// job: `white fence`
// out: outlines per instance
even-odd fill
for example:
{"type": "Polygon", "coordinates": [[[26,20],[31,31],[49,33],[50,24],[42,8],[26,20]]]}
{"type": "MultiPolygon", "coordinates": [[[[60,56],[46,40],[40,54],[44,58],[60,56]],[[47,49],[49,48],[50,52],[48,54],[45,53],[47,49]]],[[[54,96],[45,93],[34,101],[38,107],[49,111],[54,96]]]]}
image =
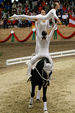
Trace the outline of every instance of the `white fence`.
{"type": "MultiPolygon", "coordinates": [[[[28,57],[23,57],[11,59],[6,60],[6,65],[12,65],[16,64],[25,63],[27,64],[33,56],[26,56],[28,57]]],[[[74,50],[62,51],[50,53],[50,55],[53,57],[51,58],[55,58],[62,57],[75,55],[75,48],[74,50]]]]}

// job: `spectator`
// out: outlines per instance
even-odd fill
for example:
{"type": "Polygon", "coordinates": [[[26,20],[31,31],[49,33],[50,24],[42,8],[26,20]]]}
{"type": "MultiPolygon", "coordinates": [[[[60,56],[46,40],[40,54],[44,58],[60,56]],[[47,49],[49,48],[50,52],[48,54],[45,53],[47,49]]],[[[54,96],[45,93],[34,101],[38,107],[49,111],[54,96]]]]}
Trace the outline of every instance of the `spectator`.
{"type": "Polygon", "coordinates": [[[42,8],[46,6],[46,1],[44,0],[42,2],[42,8]]]}
{"type": "Polygon", "coordinates": [[[2,17],[3,19],[7,18],[7,15],[5,7],[3,12],[2,10],[2,17]]]}
{"type": "MultiPolygon", "coordinates": [[[[28,23],[26,24],[28,28],[29,27],[30,27],[32,23],[30,20],[25,21],[28,23]]],[[[30,11],[28,9],[26,15],[31,15],[30,11]]]]}
{"type": "Polygon", "coordinates": [[[38,13],[41,13],[42,7],[41,3],[38,8],[38,13]]]}
{"type": "Polygon", "coordinates": [[[7,18],[9,18],[11,16],[9,10],[7,13],[7,18]]]}
{"type": "Polygon", "coordinates": [[[19,2],[18,4],[17,13],[18,15],[22,14],[22,3],[19,2]]]}
{"type": "Polygon", "coordinates": [[[11,12],[11,6],[9,2],[7,2],[7,5],[6,3],[5,8],[7,11],[8,13],[8,11],[11,12]]]}
{"type": "Polygon", "coordinates": [[[2,11],[0,7],[0,20],[2,16],[1,10],[2,11]]]}
{"type": "Polygon", "coordinates": [[[37,3],[38,7],[41,3],[41,0],[38,0],[37,3]]]}
{"type": "Polygon", "coordinates": [[[19,19],[18,22],[18,27],[22,27],[22,20],[19,19]]]}
{"type": "Polygon", "coordinates": [[[69,6],[67,11],[69,15],[72,14],[71,8],[69,6]]]}
{"type": "Polygon", "coordinates": [[[34,9],[37,5],[37,0],[33,0],[32,3],[32,9],[34,9]]]}
{"type": "Polygon", "coordinates": [[[3,28],[5,28],[3,29],[8,28],[8,18],[7,20],[6,15],[3,20],[3,28]]]}
{"type": "Polygon", "coordinates": [[[2,28],[3,24],[3,20],[1,18],[0,20],[0,28],[2,28]]]}
{"type": "Polygon", "coordinates": [[[66,4],[64,4],[62,10],[63,8],[63,12],[66,12],[67,11],[66,4]]]}
{"type": "Polygon", "coordinates": [[[61,13],[59,12],[58,11],[58,16],[61,21],[62,21],[61,13]]]}
{"type": "Polygon", "coordinates": [[[14,2],[12,6],[12,14],[16,14],[17,12],[17,7],[16,0],[14,0],[14,2]]]}
{"type": "Polygon", "coordinates": [[[46,2],[45,9],[45,10],[47,14],[50,8],[49,3],[46,2]]]}
{"type": "Polygon", "coordinates": [[[75,14],[73,10],[72,11],[72,16],[75,17],[75,14]]]}
{"type": "Polygon", "coordinates": [[[63,24],[68,25],[68,15],[65,11],[64,14],[62,16],[62,20],[63,24]]]}
{"type": "Polygon", "coordinates": [[[25,13],[27,13],[28,8],[28,4],[26,2],[25,4],[25,13]]]}

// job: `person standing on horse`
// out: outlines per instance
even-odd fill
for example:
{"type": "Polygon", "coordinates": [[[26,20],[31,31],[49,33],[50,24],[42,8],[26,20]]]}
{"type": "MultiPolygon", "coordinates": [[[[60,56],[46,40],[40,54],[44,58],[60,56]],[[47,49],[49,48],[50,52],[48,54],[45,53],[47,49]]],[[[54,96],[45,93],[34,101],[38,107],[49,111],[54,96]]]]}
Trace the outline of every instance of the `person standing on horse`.
{"type": "Polygon", "coordinates": [[[35,54],[37,55],[33,57],[30,61],[28,65],[28,80],[31,76],[31,73],[32,65],[36,63],[37,61],[43,57],[47,57],[49,59],[50,63],[50,65],[49,65],[51,70],[52,70],[53,64],[53,62],[50,56],[49,55],[49,46],[50,40],[53,34],[55,29],[56,29],[56,25],[54,26],[50,34],[48,36],[46,30],[42,28],[45,28],[45,25],[47,27],[47,25],[44,24],[44,25],[41,23],[46,23],[42,21],[45,21],[51,19],[54,21],[54,25],[55,23],[55,18],[60,24],[60,21],[56,14],[56,10],[59,9],[59,4],[60,3],[56,2],[54,4],[54,9],[50,10],[46,15],[38,15],[34,16],[22,15],[15,15],[11,17],[16,17],[20,18],[18,17],[23,18],[27,20],[36,21],[37,21],[36,27],[37,37],[38,41],[36,41],[36,44],[38,44],[38,51],[39,49],[38,54],[35,54]],[[41,28],[39,31],[38,27],[38,25],[40,29],[41,28]]]}

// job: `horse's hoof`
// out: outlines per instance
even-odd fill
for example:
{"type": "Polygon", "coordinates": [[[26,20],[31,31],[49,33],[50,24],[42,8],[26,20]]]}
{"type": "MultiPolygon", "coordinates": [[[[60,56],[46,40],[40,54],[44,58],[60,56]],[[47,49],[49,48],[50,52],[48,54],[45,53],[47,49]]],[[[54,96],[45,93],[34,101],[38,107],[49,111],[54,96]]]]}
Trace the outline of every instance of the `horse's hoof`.
{"type": "Polygon", "coordinates": [[[48,111],[44,111],[44,113],[48,113],[48,111]]]}
{"type": "Polygon", "coordinates": [[[34,106],[30,104],[28,107],[30,109],[34,106]]]}

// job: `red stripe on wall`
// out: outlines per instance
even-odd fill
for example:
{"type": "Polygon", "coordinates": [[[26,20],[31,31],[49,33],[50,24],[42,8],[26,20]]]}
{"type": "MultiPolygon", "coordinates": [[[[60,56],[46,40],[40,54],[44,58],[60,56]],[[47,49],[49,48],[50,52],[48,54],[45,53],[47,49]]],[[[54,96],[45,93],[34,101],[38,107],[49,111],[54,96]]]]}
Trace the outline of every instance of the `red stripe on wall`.
{"type": "Polygon", "coordinates": [[[71,14],[69,18],[75,21],[75,16],[74,18],[71,14]]]}
{"type": "Polygon", "coordinates": [[[75,25],[71,23],[69,23],[69,27],[75,27],[75,25]]]}

